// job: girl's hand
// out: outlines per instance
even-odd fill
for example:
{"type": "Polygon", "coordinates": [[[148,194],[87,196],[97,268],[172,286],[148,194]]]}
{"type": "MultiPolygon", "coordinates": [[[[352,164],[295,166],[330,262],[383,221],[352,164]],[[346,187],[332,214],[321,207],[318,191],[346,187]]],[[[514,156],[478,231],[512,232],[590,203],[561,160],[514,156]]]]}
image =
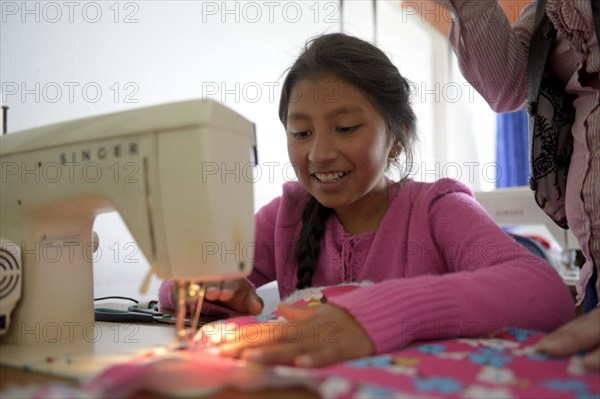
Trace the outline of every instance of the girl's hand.
{"type": "MultiPolygon", "coordinates": [[[[256,293],[253,287],[244,279],[238,279],[234,280],[227,280],[220,282],[212,282],[206,283],[204,301],[214,302],[240,313],[248,313],[254,315],[260,314],[263,308],[263,304],[262,300],[256,293]]],[[[194,313],[196,304],[191,304],[191,314],[194,313]]]]}
{"type": "Polygon", "coordinates": [[[214,336],[209,340],[216,344],[224,355],[259,363],[287,364],[302,367],[317,367],[345,360],[372,355],[375,349],[368,335],[346,310],[327,304],[314,308],[302,308],[281,304],[278,311],[288,320],[262,323],[238,329],[235,334],[224,334],[216,341],[214,336]]]}

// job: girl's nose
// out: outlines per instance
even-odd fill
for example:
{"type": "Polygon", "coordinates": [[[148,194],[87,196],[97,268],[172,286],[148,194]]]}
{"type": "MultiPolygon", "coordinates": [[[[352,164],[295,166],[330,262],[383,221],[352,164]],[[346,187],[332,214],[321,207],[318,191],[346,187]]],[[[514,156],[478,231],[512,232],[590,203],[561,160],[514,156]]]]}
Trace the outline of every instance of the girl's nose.
{"type": "Polygon", "coordinates": [[[336,159],[338,152],[333,139],[329,134],[320,132],[316,132],[313,137],[312,145],[308,157],[309,161],[318,164],[326,163],[336,159]]]}

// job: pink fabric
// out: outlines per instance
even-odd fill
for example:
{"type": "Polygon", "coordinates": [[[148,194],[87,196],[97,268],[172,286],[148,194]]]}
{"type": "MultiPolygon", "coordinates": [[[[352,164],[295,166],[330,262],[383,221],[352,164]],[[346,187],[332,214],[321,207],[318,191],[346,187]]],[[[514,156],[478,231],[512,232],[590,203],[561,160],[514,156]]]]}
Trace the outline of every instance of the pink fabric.
{"type": "MultiPolygon", "coordinates": [[[[572,130],[574,138],[574,150],[569,171],[566,202],[568,223],[579,243],[586,259],[577,288],[580,302],[594,266],[600,269],[600,57],[600,50],[594,26],[590,1],[572,0],[547,0],[546,10],[550,20],[557,29],[557,35],[550,56],[550,66],[567,83],[566,91],[579,96],[575,103],[576,117],[572,130]],[[582,86],[581,81],[590,81],[588,86],[582,86]]],[[[456,17],[450,33],[450,41],[458,57],[460,68],[466,78],[482,95],[495,111],[504,112],[515,110],[523,106],[526,99],[527,87],[526,71],[528,48],[533,27],[533,18],[535,11],[535,0],[526,5],[512,29],[503,12],[495,1],[435,0],[453,11],[456,17]]],[[[600,278],[595,285],[600,299],[600,278]]]]}

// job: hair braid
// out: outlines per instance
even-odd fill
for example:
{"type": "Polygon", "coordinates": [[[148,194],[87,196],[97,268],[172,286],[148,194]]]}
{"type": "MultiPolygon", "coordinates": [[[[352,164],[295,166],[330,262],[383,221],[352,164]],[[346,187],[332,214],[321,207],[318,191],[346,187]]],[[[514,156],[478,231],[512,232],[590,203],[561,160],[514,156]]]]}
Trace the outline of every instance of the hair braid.
{"type": "Polygon", "coordinates": [[[297,288],[300,289],[311,286],[312,280],[320,250],[320,241],[324,233],[325,222],[333,210],[322,205],[311,195],[309,200],[305,206],[302,215],[302,226],[296,246],[297,274],[298,279],[297,288]]]}

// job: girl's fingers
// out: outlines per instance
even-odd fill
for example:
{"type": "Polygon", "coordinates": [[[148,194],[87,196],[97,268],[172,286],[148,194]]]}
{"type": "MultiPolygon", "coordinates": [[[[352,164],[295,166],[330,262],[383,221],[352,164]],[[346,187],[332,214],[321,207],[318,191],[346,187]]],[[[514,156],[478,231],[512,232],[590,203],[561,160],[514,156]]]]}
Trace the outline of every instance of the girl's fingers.
{"type": "Polygon", "coordinates": [[[278,344],[256,348],[249,348],[241,351],[240,356],[239,354],[240,359],[245,360],[250,362],[270,364],[277,364],[290,365],[294,364],[294,360],[308,350],[306,346],[299,343],[294,345],[286,344],[278,344]]]}
{"type": "Polygon", "coordinates": [[[281,315],[288,320],[299,320],[307,318],[313,316],[317,313],[318,308],[306,308],[288,305],[284,303],[279,303],[278,309],[281,315]]]}
{"type": "Polygon", "coordinates": [[[319,367],[352,358],[352,356],[344,355],[342,346],[338,345],[330,345],[328,346],[324,346],[317,351],[313,351],[309,353],[302,353],[296,356],[293,361],[294,366],[311,368],[314,367],[319,367]]]}
{"type": "Polygon", "coordinates": [[[242,287],[242,283],[247,284],[244,280],[226,280],[222,282],[220,295],[218,300],[223,302],[227,302],[233,299],[235,295],[242,287]]]}
{"type": "Polygon", "coordinates": [[[236,294],[243,288],[244,284],[249,284],[244,280],[237,279],[235,280],[228,280],[217,282],[210,282],[206,283],[205,295],[205,299],[211,301],[228,302],[236,298],[236,294]]]}
{"type": "Polygon", "coordinates": [[[253,287],[245,280],[231,280],[223,282],[221,289],[221,292],[217,300],[229,308],[241,313],[249,313],[255,315],[257,315],[261,313],[263,306],[262,300],[256,293],[253,287]]]}
{"type": "Polygon", "coordinates": [[[245,348],[236,348],[236,357],[247,361],[270,364],[283,364],[309,368],[314,367],[318,367],[350,359],[357,356],[353,353],[346,353],[343,345],[339,343],[331,344],[316,344],[310,340],[303,339],[293,343],[284,341],[280,343],[271,343],[270,345],[252,346],[245,348]]]}
{"type": "Polygon", "coordinates": [[[262,312],[264,305],[262,298],[259,297],[254,289],[248,288],[244,303],[245,307],[250,314],[254,315],[258,315],[262,312]]]}
{"type": "Polygon", "coordinates": [[[220,300],[219,299],[220,294],[221,296],[221,288],[222,282],[208,282],[207,284],[206,282],[205,295],[205,300],[214,301],[220,300]]]}

